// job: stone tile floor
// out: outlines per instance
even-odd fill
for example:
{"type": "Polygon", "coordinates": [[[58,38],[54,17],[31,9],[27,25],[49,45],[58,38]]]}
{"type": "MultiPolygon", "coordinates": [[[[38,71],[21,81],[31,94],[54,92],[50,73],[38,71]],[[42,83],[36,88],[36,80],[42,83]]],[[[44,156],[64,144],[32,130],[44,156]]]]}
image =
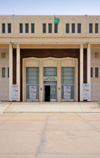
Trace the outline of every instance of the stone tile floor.
{"type": "Polygon", "coordinates": [[[3,113],[1,114],[0,115],[0,158],[100,158],[100,113],[3,113]]]}
{"type": "Polygon", "coordinates": [[[78,112],[82,113],[83,112],[100,112],[100,107],[98,103],[96,102],[36,102],[38,103],[34,102],[11,102],[4,111],[4,112],[8,113],[12,113],[14,112],[18,113],[23,112],[21,113],[25,112],[23,113],[31,112],[29,113],[34,112],[59,112],[64,113],[68,112],[66,113],[72,112],[70,113],[78,112]]]}

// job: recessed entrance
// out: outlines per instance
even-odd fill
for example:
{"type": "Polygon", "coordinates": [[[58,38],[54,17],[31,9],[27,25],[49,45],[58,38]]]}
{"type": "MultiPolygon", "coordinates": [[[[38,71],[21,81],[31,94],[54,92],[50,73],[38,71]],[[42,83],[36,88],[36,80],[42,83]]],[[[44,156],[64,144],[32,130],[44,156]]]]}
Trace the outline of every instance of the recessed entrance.
{"type": "Polygon", "coordinates": [[[55,67],[45,67],[44,70],[44,101],[53,102],[57,101],[57,68],[55,67]]]}
{"type": "Polygon", "coordinates": [[[45,86],[45,101],[50,101],[50,86],[45,86]]]}

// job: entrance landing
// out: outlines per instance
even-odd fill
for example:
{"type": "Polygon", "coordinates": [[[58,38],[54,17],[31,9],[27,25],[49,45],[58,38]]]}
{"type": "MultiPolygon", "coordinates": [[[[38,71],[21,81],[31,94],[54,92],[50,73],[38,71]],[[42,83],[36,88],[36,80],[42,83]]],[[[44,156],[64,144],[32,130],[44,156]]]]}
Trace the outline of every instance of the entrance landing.
{"type": "Polygon", "coordinates": [[[50,112],[68,113],[66,112],[70,113],[81,112],[81,113],[83,112],[87,112],[91,113],[96,112],[100,112],[100,108],[98,103],[96,102],[62,102],[64,103],[60,102],[40,102],[42,103],[38,102],[12,102],[6,109],[4,112],[5,113],[32,113],[37,112],[35,113],[42,112],[47,112],[45,113],[49,112],[52,113],[50,112]]]}

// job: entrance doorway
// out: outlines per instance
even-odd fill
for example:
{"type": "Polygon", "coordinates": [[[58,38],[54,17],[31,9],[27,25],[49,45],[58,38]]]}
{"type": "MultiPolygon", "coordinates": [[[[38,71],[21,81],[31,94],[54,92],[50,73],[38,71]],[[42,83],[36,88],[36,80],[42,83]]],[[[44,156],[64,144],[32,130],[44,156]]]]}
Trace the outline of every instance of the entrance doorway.
{"type": "Polygon", "coordinates": [[[45,86],[45,101],[50,101],[50,86],[45,86]]]}
{"type": "Polygon", "coordinates": [[[57,89],[56,85],[44,85],[44,101],[53,102],[57,101],[57,89]]]}
{"type": "Polygon", "coordinates": [[[44,101],[53,102],[57,101],[57,68],[55,67],[44,67],[44,101]]]}

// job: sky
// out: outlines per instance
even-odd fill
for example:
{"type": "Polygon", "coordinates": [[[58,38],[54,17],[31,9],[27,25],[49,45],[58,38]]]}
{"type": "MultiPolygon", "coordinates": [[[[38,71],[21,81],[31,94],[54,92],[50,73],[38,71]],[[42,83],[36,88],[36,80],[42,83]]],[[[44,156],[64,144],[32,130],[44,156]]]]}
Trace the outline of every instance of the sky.
{"type": "Polygon", "coordinates": [[[0,0],[0,15],[14,15],[12,14],[19,15],[55,15],[86,15],[84,14],[91,15],[100,15],[100,0],[0,0]]]}

